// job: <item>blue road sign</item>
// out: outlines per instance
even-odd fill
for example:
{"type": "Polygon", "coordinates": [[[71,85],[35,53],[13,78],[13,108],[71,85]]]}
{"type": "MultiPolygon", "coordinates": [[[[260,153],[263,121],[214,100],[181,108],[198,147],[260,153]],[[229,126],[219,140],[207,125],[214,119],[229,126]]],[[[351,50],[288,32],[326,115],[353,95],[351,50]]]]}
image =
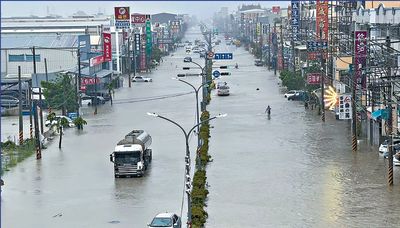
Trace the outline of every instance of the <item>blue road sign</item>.
{"type": "Polygon", "coordinates": [[[71,112],[73,113],[68,113],[68,117],[72,119],[73,120],[77,118],[77,113],[75,112],[71,112]]]}
{"type": "Polygon", "coordinates": [[[216,79],[217,78],[221,75],[219,71],[218,70],[214,70],[216,71],[213,71],[213,75],[216,79]]]}
{"type": "Polygon", "coordinates": [[[215,53],[214,55],[214,59],[217,60],[229,60],[233,59],[233,53],[215,53]]]}

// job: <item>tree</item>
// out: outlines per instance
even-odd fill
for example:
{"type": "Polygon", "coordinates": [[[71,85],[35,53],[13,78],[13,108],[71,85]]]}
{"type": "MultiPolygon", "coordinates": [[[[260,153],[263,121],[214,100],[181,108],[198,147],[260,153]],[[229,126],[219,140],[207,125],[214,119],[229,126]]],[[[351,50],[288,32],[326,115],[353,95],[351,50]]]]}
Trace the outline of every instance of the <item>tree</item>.
{"type": "Polygon", "coordinates": [[[47,81],[42,81],[41,84],[43,88],[43,94],[47,102],[50,107],[58,109],[61,109],[64,116],[68,110],[68,112],[77,110],[78,106],[76,101],[75,86],[71,77],[67,74],[63,74],[59,73],[57,78],[53,81],[45,82],[47,81]]]}
{"type": "Polygon", "coordinates": [[[113,99],[112,94],[114,94],[114,90],[116,82],[117,79],[114,79],[110,82],[112,83],[107,84],[106,87],[108,91],[110,98],[110,102],[112,106],[113,104],[113,99]]]}
{"type": "Polygon", "coordinates": [[[80,115],[79,117],[78,117],[73,121],[75,125],[78,129],[79,130],[83,130],[83,126],[88,124],[87,123],[80,115]]]}
{"type": "Polygon", "coordinates": [[[67,119],[63,117],[61,118],[57,121],[57,128],[58,126],[60,136],[59,141],[59,148],[61,149],[62,138],[63,132],[63,128],[69,125],[69,123],[67,119]]]}

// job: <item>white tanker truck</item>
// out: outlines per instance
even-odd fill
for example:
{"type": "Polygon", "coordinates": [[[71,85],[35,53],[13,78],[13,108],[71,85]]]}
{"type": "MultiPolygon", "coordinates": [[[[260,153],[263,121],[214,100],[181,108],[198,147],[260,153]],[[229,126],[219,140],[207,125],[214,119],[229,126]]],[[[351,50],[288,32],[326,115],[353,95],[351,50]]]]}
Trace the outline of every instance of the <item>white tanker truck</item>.
{"type": "Polygon", "coordinates": [[[115,177],[132,176],[143,176],[149,165],[152,159],[152,150],[149,148],[152,142],[151,136],[143,130],[133,130],[125,136],[125,138],[119,141],[112,154],[110,154],[110,161],[114,163],[114,173],[115,177]]]}

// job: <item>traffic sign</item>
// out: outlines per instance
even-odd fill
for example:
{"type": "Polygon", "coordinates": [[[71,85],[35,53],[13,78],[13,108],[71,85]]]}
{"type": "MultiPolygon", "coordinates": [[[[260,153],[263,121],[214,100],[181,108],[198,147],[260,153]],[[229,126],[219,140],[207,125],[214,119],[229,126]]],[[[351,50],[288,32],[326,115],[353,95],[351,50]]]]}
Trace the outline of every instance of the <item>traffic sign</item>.
{"type": "Polygon", "coordinates": [[[215,53],[214,58],[216,60],[232,60],[233,58],[233,53],[215,53]]]}
{"type": "Polygon", "coordinates": [[[214,52],[210,51],[211,52],[208,52],[207,56],[208,54],[208,58],[212,59],[214,56],[214,52]]]}
{"type": "Polygon", "coordinates": [[[221,75],[219,71],[218,70],[214,70],[216,71],[213,71],[213,75],[216,79],[217,78],[221,75]]]}

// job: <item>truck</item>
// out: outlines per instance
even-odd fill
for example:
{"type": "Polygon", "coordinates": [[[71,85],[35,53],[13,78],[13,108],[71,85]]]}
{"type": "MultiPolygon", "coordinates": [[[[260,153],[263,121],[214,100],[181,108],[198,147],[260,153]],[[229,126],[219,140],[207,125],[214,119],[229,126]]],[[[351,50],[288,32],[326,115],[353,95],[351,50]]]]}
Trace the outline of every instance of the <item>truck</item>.
{"type": "Polygon", "coordinates": [[[112,154],[110,154],[110,160],[114,165],[114,175],[116,178],[123,177],[143,176],[145,172],[150,164],[152,159],[152,149],[149,148],[152,142],[152,138],[148,133],[143,130],[133,130],[127,134],[124,139],[120,140],[117,144],[112,154]]]}

